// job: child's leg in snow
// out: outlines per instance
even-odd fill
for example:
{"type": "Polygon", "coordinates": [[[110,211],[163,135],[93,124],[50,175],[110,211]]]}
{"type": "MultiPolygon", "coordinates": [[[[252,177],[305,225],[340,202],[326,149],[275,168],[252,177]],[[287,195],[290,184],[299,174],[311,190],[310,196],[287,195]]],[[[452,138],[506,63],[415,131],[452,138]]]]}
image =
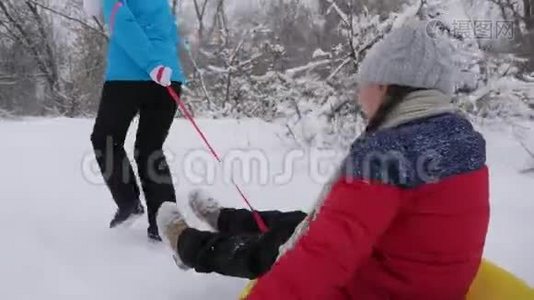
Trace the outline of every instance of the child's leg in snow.
{"type": "MultiPolygon", "coordinates": [[[[239,209],[223,208],[216,199],[204,191],[199,189],[192,191],[189,195],[189,205],[197,217],[207,223],[213,229],[220,232],[233,234],[250,233],[260,233],[260,230],[256,223],[253,213],[246,209],[239,209]]],[[[306,217],[305,213],[297,211],[291,212],[267,211],[259,213],[268,227],[272,227],[281,222],[293,222],[300,223],[306,217]]]]}
{"type": "MultiPolygon", "coordinates": [[[[279,247],[289,239],[297,226],[306,215],[302,213],[293,213],[285,214],[277,212],[265,212],[266,219],[272,218],[271,226],[269,232],[262,234],[257,233],[239,234],[204,232],[190,228],[185,230],[180,236],[178,242],[178,253],[183,263],[199,272],[206,273],[215,272],[224,275],[251,279],[256,278],[267,272],[275,261],[279,252],[279,247]]],[[[251,225],[247,228],[252,230],[254,223],[250,216],[246,216],[245,211],[235,210],[225,212],[229,218],[232,214],[251,225]]],[[[231,230],[244,229],[229,221],[231,230]]],[[[253,232],[258,232],[256,227],[253,232]]]]}
{"type": "MultiPolygon", "coordinates": [[[[217,227],[220,232],[232,234],[248,234],[261,233],[258,226],[251,211],[246,209],[237,209],[223,208],[220,212],[217,227]]],[[[281,224],[281,226],[291,226],[296,227],[299,223],[303,221],[306,216],[305,212],[295,211],[291,212],[269,211],[258,212],[266,224],[268,228],[274,228],[281,224]]]]}

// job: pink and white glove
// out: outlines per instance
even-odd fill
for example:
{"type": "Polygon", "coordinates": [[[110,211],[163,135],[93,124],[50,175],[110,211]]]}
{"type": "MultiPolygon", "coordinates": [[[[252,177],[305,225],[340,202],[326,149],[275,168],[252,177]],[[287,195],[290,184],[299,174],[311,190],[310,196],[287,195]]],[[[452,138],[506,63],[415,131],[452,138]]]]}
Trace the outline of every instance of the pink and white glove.
{"type": "Polygon", "coordinates": [[[155,82],[164,87],[167,87],[171,85],[171,79],[173,71],[168,67],[162,66],[164,65],[159,65],[150,72],[150,76],[154,82],[155,82]]]}

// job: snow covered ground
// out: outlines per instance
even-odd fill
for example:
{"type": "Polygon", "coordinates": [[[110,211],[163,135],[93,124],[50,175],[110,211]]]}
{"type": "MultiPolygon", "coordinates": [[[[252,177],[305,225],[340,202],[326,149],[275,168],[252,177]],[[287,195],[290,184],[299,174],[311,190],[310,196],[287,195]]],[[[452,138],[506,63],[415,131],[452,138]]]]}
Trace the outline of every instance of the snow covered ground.
{"type": "MultiPolygon", "coordinates": [[[[108,230],[107,225],[114,211],[114,205],[106,188],[99,181],[92,156],[89,138],[92,120],[50,119],[29,119],[22,121],[0,121],[0,204],[0,234],[2,241],[0,248],[0,299],[159,299],[235,299],[246,281],[213,275],[203,275],[177,270],[164,246],[147,242],[145,231],[147,222],[143,219],[128,230],[108,230]]],[[[248,178],[247,173],[236,176],[257,208],[307,209],[311,205],[340,154],[327,151],[302,153],[293,149],[278,137],[279,127],[255,120],[239,121],[200,121],[215,145],[229,157],[247,157],[263,170],[248,178]]],[[[533,196],[534,176],[517,172],[526,166],[527,156],[509,132],[494,125],[483,129],[487,138],[492,179],[492,223],[485,255],[534,284],[534,200],[533,196]]],[[[200,225],[185,206],[185,194],[195,186],[205,186],[227,206],[242,206],[233,188],[228,185],[230,164],[220,167],[213,164],[189,125],[183,121],[176,121],[165,149],[173,159],[171,166],[177,180],[177,189],[180,205],[193,225],[200,225]]],[[[128,145],[133,145],[130,137],[128,145]]]]}

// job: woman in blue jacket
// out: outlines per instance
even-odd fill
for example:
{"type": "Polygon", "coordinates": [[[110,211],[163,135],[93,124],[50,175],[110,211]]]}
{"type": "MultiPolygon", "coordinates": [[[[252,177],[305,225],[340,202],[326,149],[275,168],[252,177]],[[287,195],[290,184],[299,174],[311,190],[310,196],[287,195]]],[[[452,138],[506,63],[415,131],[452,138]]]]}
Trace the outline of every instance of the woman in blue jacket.
{"type": "Polygon", "coordinates": [[[168,95],[166,87],[171,86],[179,93],[184,79],[178,52],[179,39],[174,17],[166,0],[85,0],[102,9],[105,21],[111,32],[111,36],[108,48],[106,78],[103,89],[102,96],[91,139],[99,165],[105,180],[118,207],[117,211],[110,224],[110,228],[129,223],[144,213],[144,209],[140,201],[140,191],[133,171],[123,147],[128,128],[135,116],[139,113],[139,126],[137,132],[134,152],[142,188],[145,196],[148,213],[148,237],[154,240],[160,240],[155,217],[158,208],[165,202],[175,202],[175,194],[171,174],[162,149],[175,115],[177,106],[168,95]]]}

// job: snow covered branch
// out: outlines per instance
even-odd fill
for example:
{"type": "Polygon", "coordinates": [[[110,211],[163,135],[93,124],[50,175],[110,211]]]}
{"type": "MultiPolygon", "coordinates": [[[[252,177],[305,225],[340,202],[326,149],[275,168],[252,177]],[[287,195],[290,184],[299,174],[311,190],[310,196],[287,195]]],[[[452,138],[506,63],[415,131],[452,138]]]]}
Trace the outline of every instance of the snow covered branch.
{"type": "Polygon", "coordinates": [[[10,75],[6,75],[0,74],[0,85],[14,85],[17,81],[15,77],[10,75]]]}
{"type": "Polygon", "coordinates": [[[33,4],[33,5],[41,8],[46,11],[65,19],[76,23],[80,25],[84,28],[92,31],[98,34],[107,39],[109,38],[105,32],[103,25],[97,20],[99,19],[93,18],[93,20],[97,25],[97,29],[83,20],[79,18],[71,16],[58,10],[37,1],[31,0],[25,0],[29,3],[33,4]]]}

